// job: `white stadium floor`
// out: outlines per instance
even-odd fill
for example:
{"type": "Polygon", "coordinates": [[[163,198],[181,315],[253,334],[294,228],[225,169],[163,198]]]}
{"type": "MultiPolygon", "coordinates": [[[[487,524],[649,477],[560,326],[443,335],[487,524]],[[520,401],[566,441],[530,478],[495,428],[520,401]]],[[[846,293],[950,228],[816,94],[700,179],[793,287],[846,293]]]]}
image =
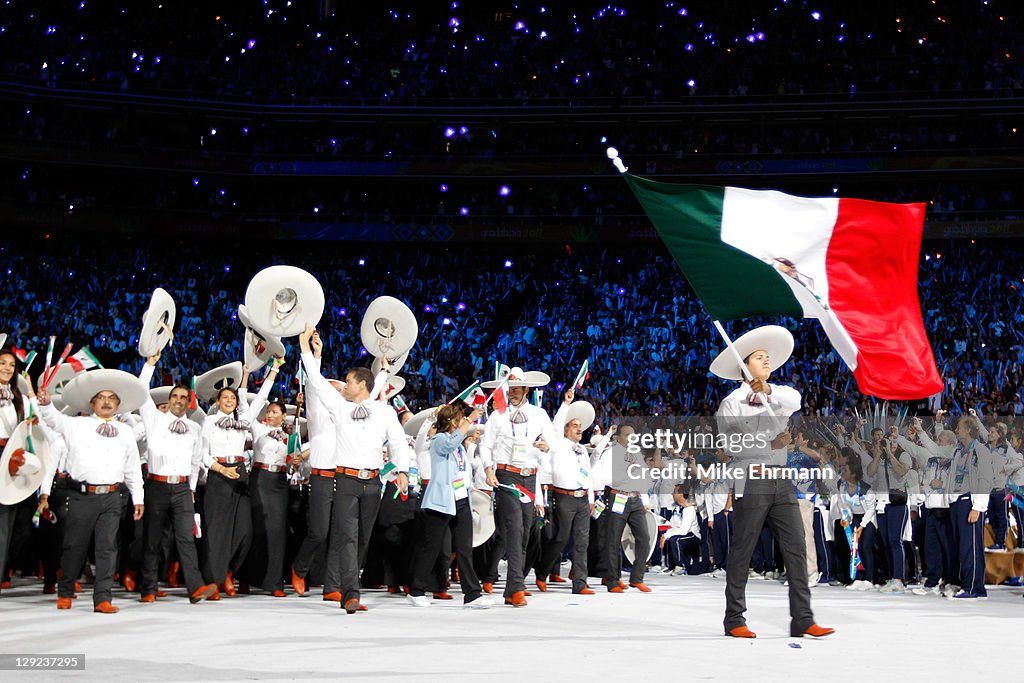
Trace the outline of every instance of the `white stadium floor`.
{"type": "Polygon", "coordinates": [[[546,595],[535,590],[527,608],[498,607],[482,611],[462,610],[460,593],[453,587],[456,600],[418,609],[380,590],[363,593],[369,612],[347,615],[334,603],[323,603],[318,593],[280,598],[254,594],[191,606],[180,588],[154,604],[138,604],[138,596],[115,592],[116,615],[93,614],[89,585],[70,611],[56,611],[54,596],[42,596],[40,583],[22,578],[0,596],[3,642],[0,653],[86,654],[86,671],[54,673],[2,672],[1,681],[75,678],[90,681],[359,680],[454,681],[658,681],[735,678],[766,680],[968,680],[997,670],[1000,661],[1015,666],[1019,656],[1024,609],[1020,588],[990,587],[988,601],[963,603],[929,596],[854,593],[838,587],[819,586],[812,593],[817,621],[839,631],[822,641],[789,638],[786,589],[777,581],[751,580],[748,589],[748,624],[759,636],[753,641],[722,637],[723,578],[650,575],[648,582],[654,592],[573,596],[567,584],[550,584],[546,595]]]}

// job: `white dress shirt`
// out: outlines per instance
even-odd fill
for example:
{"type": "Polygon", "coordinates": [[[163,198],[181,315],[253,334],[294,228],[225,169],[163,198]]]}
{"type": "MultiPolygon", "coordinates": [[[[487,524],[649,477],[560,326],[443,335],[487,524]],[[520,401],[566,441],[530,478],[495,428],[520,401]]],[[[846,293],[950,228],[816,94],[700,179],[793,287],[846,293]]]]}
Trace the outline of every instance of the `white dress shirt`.
{"type": "MultiPolygon", "coordinates": [[[[149,396],[139,410],[146,433],[148,472],[153,475],[188,477],[190,488],[195,491],[203,455],[203,444],[202,427],[186,417],[178,418],[169,412],[161,412],[149,396]],[[177,433],[171,430],[171,426],[180,420],[188,428],[187,433],[177,433]]],[[[148,387],[156,368],[147,362],[139,376],[141,382],[148,387]]]]}
{"type": "MultiPolygon", "coordinates": [[[[309,463],[312,468],[320,470],[329,470],[335,468],[336,456],[336,435],[337,425],[332,414],[327,408],[320,395],[323,388],[307,381],[304,391],[304,403],[307,413],[308,445],[310,452],[309,463]]],[[[307,376],[320,371],[320,366],[318,358],[313,368],[306,366],[307,376]]],[[[337,392],[328,382],[328,391],[337,392]]]]}
{"type": "Polygon", "coordinates": [[[224,413],[217,407],[204,422],[202,427],[203,445],[203,465],[208,470],[218,458],[235,457],[245,457],[248,464],[248,458],[245,446],[250,434],[250,426],[248,420],[248,406],[244,390],[239,394],[239,404],[237,409],[238,419],[243,424],[241,429],[230,429],[219,427],[218,422],[225,418],[234,418],[231,414],[224,413]]]}
{"type": "MultiPolygon", "coordinates": [[[[0,405],[0,440],[10,438],[19,423],[16,407],[13,400],[0,405]]],[[[23,415],[26,419],[29,415],[33,404],[30,401],[27,396],[22,395],[23,415]]],[[[0,385],[5,386],[9,387],[9,385],[0,385]]]]}
{"type": "Polygon", "coordinates": [[[70,417],[62,414],[51,405],[41,406],[41,415],[49,426],[64,436],[69,450],[66,462],[66,471],[69,477],[79,482],[93,485],[126,484],[130,492],[134,504],[140,505],[144,503],[143,483],[138,449],[134,433],[128,425],[112,420],[108,422],[118,433],[113,437],[102,436],[95,430],[105,421],[93,415],[88,417],[70,417]]]}
{"type": "Polygon", "coordinates": [[[744,448],[742,452],[733,454],[734,462],[744,467],[755,464],[786,467],[787,448],[772,449],[771,442],[776,436],[787,428],[789,416],[801,408],[801,397],[799,392],[791,387],[769,384],[771,392],[768,397],[769,403],[773,416],[769,416],[763,405],[750,403],[752,395],[749,387],[744,385],[731,392],[722,402],[716,414],[721,432],[728,434],[749,434],[754,436],[756,441],[767,443],[765,448],[744,448]]]}
{"type": "MultiPolygon", "coordinates": [[[[551,419],[543,409],[529,403],[524,397],[522,404],[517,407],[509,406],[505,413],[492,413],[488,419],[486,429],[479,446],[482,461],[486,467],[497,467],[497,465],[507,465],[519,468],[528,468],[540,471],[550,468],[550,456],[533,445],[540,436],[550,446],[558,437],[553,428],[551,419]],[[514,415],[521,412],[527,421],[517,424],[513,422],[514,415]]],[[[544,499],[539,475],[536,479],[535,498],[538,504],[544,499]]]]}
{"type": "Polygon", "coordinates": [[[591,473],[591,465],[590,456],[582,445],[565,438],[557,438],[551,446],[550,458],[552,483],[555,487],[568,490],[586,489],[589,504],[594,502],[594,491],[591,473]]]}
{"type": "MultiPolygon", "coordinates": [[[[389,404],[372,398],[359,404],[347,400],[331,387],[330,383],[318,372],[308,372],[307,385],[314,385],[325,406],[333,415],[336,423],[336,459],[335,466],[356,469],[381,469],[384,463],[383,448],[387,446],[390,458],[399,472],[407,472],[412,456],[396,412],[389,404]],[[356,419],[354,413],[360,405],[370,414],[362,419],[356,419]]],[[[316,367],[315,359],[311,353],[303,352],[302,361],[308,369],[316,367]]],[[[382,374],[387,381],[387,372],[381,372],[373,387],[379,392],[377,388],[382,374]]]]}

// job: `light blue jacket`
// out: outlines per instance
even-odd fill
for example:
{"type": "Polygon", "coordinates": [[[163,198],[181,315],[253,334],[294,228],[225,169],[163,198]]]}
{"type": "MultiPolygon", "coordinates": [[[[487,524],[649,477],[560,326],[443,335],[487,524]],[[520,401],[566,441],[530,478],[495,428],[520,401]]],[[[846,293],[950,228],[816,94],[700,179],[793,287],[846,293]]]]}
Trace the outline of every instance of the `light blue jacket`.
{"type": "MultiPolygon", "coordinates": [[[[434,510],[441,513],[454,516],[456,512],[455,491],[452,483],[459,477],[457,451],[466,437],[460,429],[452,433],[437,434],[430,442],[431,477],[422,497],[422,508],[434,510]]],[[[467,489],[472,488],[472,469],[467,464],[467,471],[464,481],[467,489]]],[[[466,453],[462,456],[468,460],[466,453]]]]}

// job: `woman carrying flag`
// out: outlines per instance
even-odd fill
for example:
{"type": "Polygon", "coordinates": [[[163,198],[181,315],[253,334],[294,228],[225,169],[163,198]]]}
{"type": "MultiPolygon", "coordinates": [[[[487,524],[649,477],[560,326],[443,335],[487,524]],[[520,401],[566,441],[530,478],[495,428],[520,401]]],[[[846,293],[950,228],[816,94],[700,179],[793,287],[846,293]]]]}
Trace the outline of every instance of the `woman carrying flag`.
{"type": "Polygon", "coordinates": [[[768,518],[778,538],[789,580],[790,636],[824,637],[835,631],[815,624],[811,607],[807,573],[804,529],[793,484],[789,479],[778,476],[786,465],[787,447],[793,440],[786,428],[789,416],[800,410],[801,396],[794,388],[767,383],[771,373],[783,365],[791,355],[794,343],[791,333],[780,326],[765,326],[746,333],[724,350],[711,364],[711,371],[719,377],[736,380],[748,379],[724,399],[717,413],[720,431],[754,437],[752,447],[733,455],[734,464],[743,466],[745,479],[737,480],[733,515],[734,529],[727,567],[725,635],[740,638],[753,638],[757,635],[747,627],[744,616],[746,609],[745,591],[751,557],[764,522],[768,518]]]}

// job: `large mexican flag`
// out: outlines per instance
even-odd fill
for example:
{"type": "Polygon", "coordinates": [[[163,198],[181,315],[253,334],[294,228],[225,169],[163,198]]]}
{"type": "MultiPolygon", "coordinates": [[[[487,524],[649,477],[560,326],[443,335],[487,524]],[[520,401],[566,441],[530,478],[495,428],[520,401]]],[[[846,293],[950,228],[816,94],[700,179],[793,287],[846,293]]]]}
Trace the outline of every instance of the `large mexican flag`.
{"type": "Polygon", "coordinates": [[[797,197],[779,192],[727,187],[660,183],[624,173],[624,177],[712,318],[727,320],[760,315],[779,315],[818,318],[834,346],[853,371],[861,393],[894,400],[923,398],[942,390],[942,384],[923,325],[917,291],[917,274],[924,215],[924,204],[896,204],[854,199],[797,197]]]}

